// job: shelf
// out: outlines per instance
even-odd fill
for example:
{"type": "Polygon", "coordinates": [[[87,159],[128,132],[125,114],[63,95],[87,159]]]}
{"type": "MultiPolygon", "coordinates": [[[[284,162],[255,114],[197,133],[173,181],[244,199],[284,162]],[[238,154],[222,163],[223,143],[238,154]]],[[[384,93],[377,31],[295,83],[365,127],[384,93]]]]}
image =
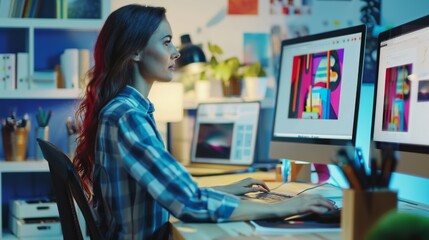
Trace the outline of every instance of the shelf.
{"type": "Polygon", "coordinates": [[[0,90],[0,99],[77,99],[83,97],[83,89],[47,89],[45,90],[7,90],[9,91],[0,90]]]}
{"type": "Polygon", "coordinates": [[[10,161],[0,160],[0,173],[12,173],[17,172],[15,173],[28,172],[47,172],[49,171],[48,162],[44,160],[37,160],[15,161],[10,161]]]}
{"type": "Polygon", "coordinates": [[[87,30],[94,29],[99,29],[103,24],[105,20],[95,19],[51,19],[45,18],[47,19],[33,18],[2,18],[0,24],[0,28],[47,28],[70,29],[77,29],[82,30],[89,29],[87,30]]]}
{"type": "MultiPolygon", "coordinates": [[[[61,236],[43,236],[39,237],[27,237],[23,239],[30,240],[61,240],[64,238],[61,236]]],[[[7,240],[17,240],[19,239],[8,230],[3,230],[2,238],[0,239],[7,240]]]]}

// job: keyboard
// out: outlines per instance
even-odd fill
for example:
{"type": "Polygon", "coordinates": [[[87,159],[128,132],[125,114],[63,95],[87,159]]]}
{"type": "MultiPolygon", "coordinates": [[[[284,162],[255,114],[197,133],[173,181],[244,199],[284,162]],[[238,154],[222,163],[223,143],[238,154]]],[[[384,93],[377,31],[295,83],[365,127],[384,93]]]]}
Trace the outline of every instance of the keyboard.
{"type": "Polygon", "coordinates": [[[258,192],[258,193],[251,195],[247,195],[251,198],[252,198],[264,201],[264,202],[271,203],[285,200],[290,198],[294,196],[292,196],[284,194],[272,192],[258,192]]]}

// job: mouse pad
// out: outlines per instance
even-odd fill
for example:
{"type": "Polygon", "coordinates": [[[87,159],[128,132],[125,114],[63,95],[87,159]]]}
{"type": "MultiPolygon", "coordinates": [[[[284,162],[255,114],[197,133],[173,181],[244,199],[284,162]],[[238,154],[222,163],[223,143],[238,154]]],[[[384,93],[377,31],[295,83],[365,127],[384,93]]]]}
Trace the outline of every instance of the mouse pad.
{"type": "Polygon", "coordinates": [[[255,230],[259,232],[272,233],[285,233],[289,232],[292,233],[321,232],[339,232],[341,228],[340,227],[340,223],[322,223],[315,221],[295,221],[273,220],[255,220],[250,222],[255,226],[255,230]]]}

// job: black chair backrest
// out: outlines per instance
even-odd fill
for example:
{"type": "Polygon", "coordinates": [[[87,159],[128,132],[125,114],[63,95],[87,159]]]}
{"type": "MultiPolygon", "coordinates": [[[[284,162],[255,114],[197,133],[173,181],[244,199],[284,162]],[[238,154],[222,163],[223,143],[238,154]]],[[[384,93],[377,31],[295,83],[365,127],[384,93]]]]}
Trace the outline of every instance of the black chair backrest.
{"type": "Polygon", "coordinates": [[[63,236],[65,240],[71,239],[69,240],[83,239],[82,231],[81,231],[74,203],[75,200],[83,215],[91,238],[92,239],[101,239],[103,238],[99,230],[84,193],[80,179],[75,170],[73,165],[68,156],[64,154],[61,150],[51,143],[47,141],[37,138],[37,142],[41,149],[44,157],[48,162],[53,185],[54,194],[55,194],[60,217],[63,236]]]}

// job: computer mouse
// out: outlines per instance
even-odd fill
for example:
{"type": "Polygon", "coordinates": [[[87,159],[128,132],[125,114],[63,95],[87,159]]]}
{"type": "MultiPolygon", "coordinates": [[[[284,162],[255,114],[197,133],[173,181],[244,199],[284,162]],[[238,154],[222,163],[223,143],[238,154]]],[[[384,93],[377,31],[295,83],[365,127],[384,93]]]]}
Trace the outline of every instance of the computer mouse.
{"type": "Polygon", "coordinates": [[[337,208],[339,209],[334,209],[318,215],[316,221],[322,223],[340,223],[341,221],[341,208],[337,208]]]}

